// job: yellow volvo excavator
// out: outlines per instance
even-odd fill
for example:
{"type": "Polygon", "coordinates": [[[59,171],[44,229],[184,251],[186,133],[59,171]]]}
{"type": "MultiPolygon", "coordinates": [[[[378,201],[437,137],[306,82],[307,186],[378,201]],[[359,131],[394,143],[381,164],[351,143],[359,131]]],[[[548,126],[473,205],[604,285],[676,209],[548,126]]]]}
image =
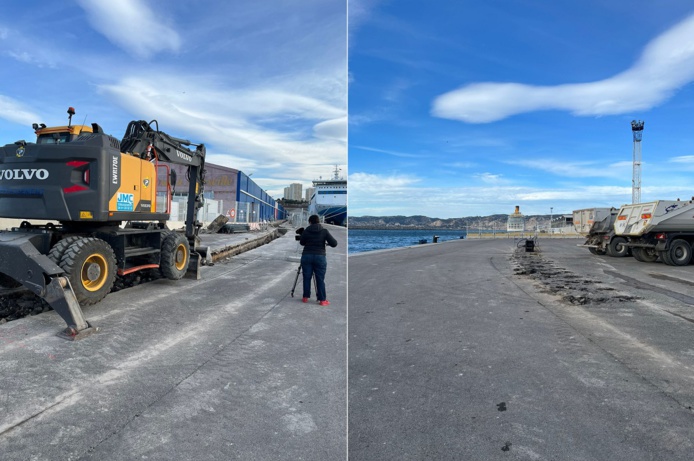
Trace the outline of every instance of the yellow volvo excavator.
{"type": "Polygon", "coordinates": [[[156,121],[130,121],[121,141],[105,133],[95,122],[89,126],[71,124],[74,108],[69,108],[68,126],[54,127],[34,123],[36,143],[22,140],[0,147],[0,217],[22,219],[21,226],[0,233],[0,285],[22,285],[46,300],[68,325],[62,336],[78,340],[95,330],[85,319],[80,306],[97,303],[110,292],[116,276],[157,267],[165,278],[179,279],[185,275],[199,279],[201,259],[198,234],[201,224],[196,219],[198,209],[203,205],[205,146],[161,132],[156,121]],[[175,171],[170,168],[171,163],[187,165],[189,183],[185,233],[173,232],[165,226],[170,217],[175,171]],[[32,224],[29,220],[49,221],[47,224],[32,224]]]}

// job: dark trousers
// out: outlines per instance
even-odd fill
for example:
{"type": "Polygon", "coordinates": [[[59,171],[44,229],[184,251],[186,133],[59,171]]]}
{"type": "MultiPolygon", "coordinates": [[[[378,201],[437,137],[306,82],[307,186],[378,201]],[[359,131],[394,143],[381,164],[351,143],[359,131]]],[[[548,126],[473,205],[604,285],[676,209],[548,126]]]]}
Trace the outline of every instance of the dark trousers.
{"type": "Polygon", "coordinates": [[[301,264],[303,275],[303,298],[311,298],[311,279],[313,275],[315,275],[316,281],[317,299],[320,301],[326,300],[325,280],[325,276],[327,269],[327,259],[325,255],[311,254],[302,254],[301,260],[301,264]]]}

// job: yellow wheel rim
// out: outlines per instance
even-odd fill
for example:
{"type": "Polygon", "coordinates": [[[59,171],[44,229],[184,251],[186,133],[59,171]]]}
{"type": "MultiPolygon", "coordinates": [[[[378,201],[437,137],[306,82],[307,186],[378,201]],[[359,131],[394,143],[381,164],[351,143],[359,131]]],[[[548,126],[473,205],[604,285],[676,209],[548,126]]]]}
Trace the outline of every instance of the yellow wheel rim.
{"type": "Polygon", "coordinates": [[[188,256],[186,246],[182,243],[177,246],[175,254],[175,266],[177,270],[181,271],[186,269],[188,256]]]}
{"type": "Polygon", "coordinates": [[[83,264],[81,270],[81,282],[83,287],[87,290],[93,292],[98,290],[103,287],[108,277],[108,265],[106,259],[100,253],[94,253],[87,258],[83,264]]]}

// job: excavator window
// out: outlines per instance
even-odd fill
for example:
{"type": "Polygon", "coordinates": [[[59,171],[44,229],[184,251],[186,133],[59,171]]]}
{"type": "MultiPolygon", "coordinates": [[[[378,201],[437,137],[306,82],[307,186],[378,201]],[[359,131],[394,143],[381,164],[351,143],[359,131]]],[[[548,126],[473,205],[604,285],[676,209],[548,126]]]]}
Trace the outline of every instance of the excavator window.
{"type": "Polygon", "coordinates": [[[70,141],[70,135],[69,131],[64,133],[51,133],[38,136],[37,140],[37,144],[58,144],[65,143],[70,141]]]}

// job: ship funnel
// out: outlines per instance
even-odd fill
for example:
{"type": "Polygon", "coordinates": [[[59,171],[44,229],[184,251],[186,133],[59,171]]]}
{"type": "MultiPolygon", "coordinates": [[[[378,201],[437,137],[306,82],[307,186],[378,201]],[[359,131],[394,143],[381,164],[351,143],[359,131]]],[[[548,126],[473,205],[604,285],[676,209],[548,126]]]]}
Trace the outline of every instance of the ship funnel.
{"type": "Polygon", "coordinates": [[[518,214],[520,213],[519,208],[520,208],[519,206],[515,206],[515,210],[514,214],[518,214]]]}

